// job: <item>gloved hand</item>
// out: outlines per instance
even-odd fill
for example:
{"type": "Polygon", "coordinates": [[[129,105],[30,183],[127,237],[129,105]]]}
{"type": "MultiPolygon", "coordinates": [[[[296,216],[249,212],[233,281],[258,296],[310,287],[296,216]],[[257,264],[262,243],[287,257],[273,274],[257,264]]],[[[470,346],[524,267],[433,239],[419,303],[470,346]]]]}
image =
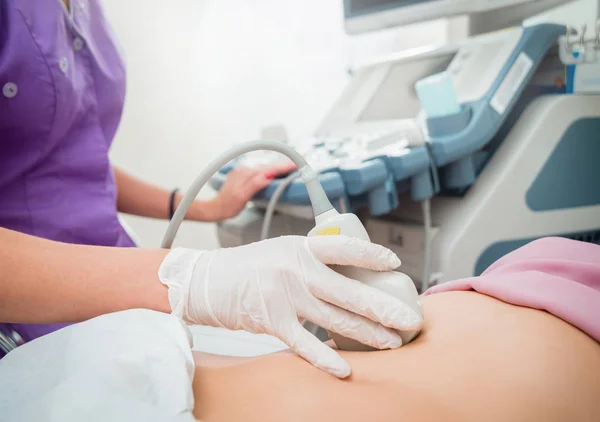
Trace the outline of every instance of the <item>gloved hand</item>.
{"type": "Polygon", "coordinates": [[[362,240],[345,236],[318,236],[314,237],[286,236],[238,247],[204,251],[179,248],[170,251],[159,269],[159,278],[169,289],[169,299],[173,313],[189,323],[214,326],[276,336],[302,357],[317,367],[341,378],[350,376],[350,366],[334,351],[303,328],[299,321],[299,316],[327,329],[379,349],[397,348],[403,344],[400,336],[393,329],[402,330],[419,328],[422,323],[420,316],[404,303],[381,291],[343,276],[328,268],[325,264],[350,265],[380,271],[392,270],[400,265],[400,260],[388,249],[362,240]]]}

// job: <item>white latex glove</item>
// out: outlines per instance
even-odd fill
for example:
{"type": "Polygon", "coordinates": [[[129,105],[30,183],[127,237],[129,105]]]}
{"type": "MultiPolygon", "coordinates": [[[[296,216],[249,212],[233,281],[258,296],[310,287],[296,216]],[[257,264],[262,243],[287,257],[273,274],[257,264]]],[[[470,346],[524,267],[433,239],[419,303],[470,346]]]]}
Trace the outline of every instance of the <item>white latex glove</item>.
{"type": "Polygon", "coordinates": [[[159,270],[159,279],[169,287],[169,300],[174,314],[193,324],[216,326],[276,336],[302,357],[317,367],[341,378],[347,377],[351,372],[350,366],[333,350],[304,329],[299,321],[299,316],[327,329],[379,349],[397,348],[403,344],[400,336],[393,329],[402,330],[418,328],[423,321],[412,309],[392,296],[357,281],[345,277],[328,268],[325,264],[350,265],[380,271],[392,270],[400,265],[400,260],[388,249],[362,240],[345,236],[318,236],[314,237],[286,236],[238,247],[206,251],[199,251],[181,248],[172,250],[166,257],[159,270]]]}

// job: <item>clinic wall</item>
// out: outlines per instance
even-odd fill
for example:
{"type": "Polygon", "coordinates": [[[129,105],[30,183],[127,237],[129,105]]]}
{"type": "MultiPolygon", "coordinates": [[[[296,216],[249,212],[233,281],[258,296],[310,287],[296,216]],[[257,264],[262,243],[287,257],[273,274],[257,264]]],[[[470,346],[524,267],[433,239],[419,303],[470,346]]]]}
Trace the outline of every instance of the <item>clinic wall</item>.
{"type": "MultiPolygon", "coordinates": [[[[114,163],[144,179],[169,189],[175,187],[186,188],[208,161],[229,146],[258,136],[263,126],[278,123],[285,125],[289,136],[295,138],[310,134],[346,84],[348,66],[368,60],[372,56],[424,44],[444,42],[446,34],[445,22],[439,21],[405,29],[349,38],[343,32],[341,0],[211,0],[178,0],[167,2],[160,0],[103,0],[106,12],[123,50],[128,69],[128,86],[124,115],[111,154],[114,163]]],[[[215,226],[211,224],[185,223],[176,244],[200,248],[213,248],[217,246],[215,226]]],[[[167,222],[126,216],[125,220],[136,233],[142,246],[158,246],[167,222]]],[[[206,198],[213,194],[208,188],[200,196],[206,198]]]]}

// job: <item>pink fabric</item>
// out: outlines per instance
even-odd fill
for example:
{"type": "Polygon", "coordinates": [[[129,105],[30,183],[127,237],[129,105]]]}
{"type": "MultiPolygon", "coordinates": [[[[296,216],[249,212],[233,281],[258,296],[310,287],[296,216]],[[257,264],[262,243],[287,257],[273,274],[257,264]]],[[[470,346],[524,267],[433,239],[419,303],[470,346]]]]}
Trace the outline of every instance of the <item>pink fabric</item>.
{"type": "Polygon", "coordinates": [[[489,267],[481,276],[458,280],[435,286],[426,291],[425,295],[451,291],[473,290],[511,304],[546,311],[580,329],[600,343],[600,246],[568,239],[551,237],[534,241],[501,258],[489,267]]]}

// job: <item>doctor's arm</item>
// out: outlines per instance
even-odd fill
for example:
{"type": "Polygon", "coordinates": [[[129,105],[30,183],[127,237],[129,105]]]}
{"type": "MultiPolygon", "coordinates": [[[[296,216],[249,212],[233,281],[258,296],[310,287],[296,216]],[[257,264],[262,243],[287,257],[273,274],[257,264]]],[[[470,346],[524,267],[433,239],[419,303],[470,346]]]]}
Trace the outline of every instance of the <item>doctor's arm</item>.
{"type": "Polygon", "coordinates": [[[158,278],[158,268],[169,251],[132,248],[115,248],[75,245],[55,242],[0,228],[0,322],[35,323],[79,322],[103,314],[133,308],[145,308],[163,312],[170,312],[167,289],[158,278]]]}
{"type": "Polygon", "coordinates": [[[173,313],[189,323],[271,334],[281,339],[294,351],[316,366],[338,377],[347,377],[351,370],[347,363],[336,353],[303,328],[299,321],[300,316],[323,327],[375,348],[397,348],[403,343],[396,330],[419,329],[423,318],[395,297],[337,273],[326,265],[351,265],[377,271],[389,271],[399,266],[401,262],[391,251],[363,240],[343,236],[281,237],[240,247],[205,251],[177,248],[170,251],[132,248],[101,247],[58,243],[0,228],[0,322],[33,323],[77,322],[103,314],[134,308],[142,308],[173,313]]]}
{"type": "MultiPolygon", "coordinates": [[[[290,162],[258,169],[240,168],[234,170],[229,173],[225,183],[215,197],[207,201],[196,200],[189,209],[186,219],[196,221],[215,222],[234,217],[241,212],[251,198],[259,191],[265,188],[276,175],[289,173],[296,167],[290,162]]],[[[120,212],[146,217],[168,219],[171,192],[143,181],[114,166],[113,167],[118,190],[117,207],[120,212]]],[[[174,207],[175,209],[183,197],[183,191],[175,196],[174,207]]]]}

